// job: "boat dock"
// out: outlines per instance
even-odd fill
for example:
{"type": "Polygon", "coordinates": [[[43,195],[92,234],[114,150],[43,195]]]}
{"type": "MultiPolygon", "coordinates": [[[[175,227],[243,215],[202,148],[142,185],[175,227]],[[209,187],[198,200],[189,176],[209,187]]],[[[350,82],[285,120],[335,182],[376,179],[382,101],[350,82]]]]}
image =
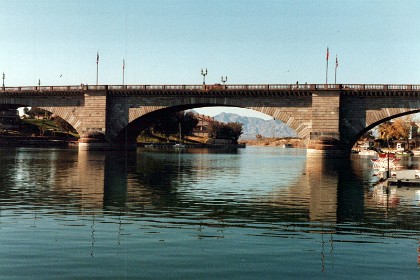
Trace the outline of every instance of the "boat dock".
{"type": "Polygon", "coordinates": [[[388,178],[388,184],[391,185],[403,185],[408,186],[406,185],[420,186],[420,170],[397,170],[396,172],[395,170],[395,175],[390,178],[388,178]]]}

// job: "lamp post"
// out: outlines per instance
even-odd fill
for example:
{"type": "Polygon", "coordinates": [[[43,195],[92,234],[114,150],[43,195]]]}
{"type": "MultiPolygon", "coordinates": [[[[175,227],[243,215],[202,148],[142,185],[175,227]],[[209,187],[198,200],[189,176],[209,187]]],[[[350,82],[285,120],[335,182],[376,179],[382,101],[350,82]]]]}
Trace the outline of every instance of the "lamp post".
{"type": "Polygon", "coordinates": [[[224,77],[222,75],[221,80],[224,85],[227,80],[227,76],[225,77],[224,77]]]}
{"type": "Polygon", "coordinates": [[[3,85],[2,83],[3,90],[5,90],[5,86],[4,82],[5,78],[5,74],[4,71],[2,77],[3,81],[3,85]]]}
{"type": "Polygon", "coordinates": [[[202,68],[201,70],[201,74],[203,77],[203,86],[205,86],[205,77],[208,73],[207,69],[206,67],[205,72],[202,68]]]}

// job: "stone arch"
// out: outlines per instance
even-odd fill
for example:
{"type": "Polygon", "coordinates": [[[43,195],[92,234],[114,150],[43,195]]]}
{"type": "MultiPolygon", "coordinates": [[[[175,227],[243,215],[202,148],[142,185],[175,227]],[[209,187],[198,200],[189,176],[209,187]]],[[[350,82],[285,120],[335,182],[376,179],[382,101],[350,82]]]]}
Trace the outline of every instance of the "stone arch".
{"type": "MultiPolygon", "coordinates": [[[[195,97],[185,97],[169,99],[159,99],[153,102],[147,102],[153,104],[147,105],[134,98],[126,97],[125,103],[127,104],[125,115],[119,114],[122,118],[113,121],[113,127],[107,127],[108,137],[116,140],[112,142],[120,143],[123,141],[133,141],[134,135],[137,137],[139,131],[145,127],[152,120],[156,113],[162,110],[175,111],[187,110],[199,107],[225,106],[251,109],[268,115],[283,122],[295,131],[299,137],[305,140],[309,139],[310,131],[312,126],[311,113],[312,115],[311,101],[311,97],[305,97],[303,100],[298,98],[294,99],[285,99],[273,97],[267,100],[232,98],[219,98],[195,97]]],[[[110,115],[117,115],[117,112],[121,112],[121,105],[124,101],[118,99],[113,101],[117,105],[110,107],[110,115]]]]}
{"type": "Polygon", "coordinates": [[[380,124],[393,119],[404,116],[413,114],[420,113],[420,109],[404,108],[384,108],[380,110],[367,112],[366,124],[363,128],[362,126],[356,128],[357,133],[351,134],[353,135],[348,134],[347,139],[348,137],[349,147],[351,148],[361,136],[367,132],[380,124]]]}
{"type": "Polygon", "coordinates": [[[51,95],[44,96],[40,98],[35,98],[31,95],[27,95],[15,97],[15,96],[4,95],[0,97],[0,104],[5,105],[14,105],[18,107],[37,107],[57,115],[69,123],[79,134],[81,133],[83,117],[84,107],[84,99],[83,95],[68,95],[70,96],[55,95],[49,96],[51,95]]]}
{"type": "Polygon", "coordinates": [[[80,107],[49,107],[41,106],[43,107],[38,107],[40,108],[56,115],[63,119],[67,122],[76,130],[79,135],[81,135],[82,129],[82,117],[81,119],[83,109],[80,107]]]}
{"type": "Polygon", "coordinates": [[[377,125],[379,123],[381,123],[387,120],[399,117],[406,115],[418,113],[420,112],[420,108],[416,109],[410,108],[383,108],[383,109],[376,111],[368,111],[367,114],[367,119],[366,126],[369,127],[373,127],[377,125]]]}
{"type": "Polygon", "coordinates": [[[406,115],[420,112],[420,101],[417,96],[407,95],[403,93],[396,93],[393,95],[374,95],[365,93],[367,94],[362,95],[342,94],[340,100],[340,130],[341,140],[347,150],[350,151],[355,142],[366,132],[373,128],[377,125],[388,120],[398,117],[406,115]]]}

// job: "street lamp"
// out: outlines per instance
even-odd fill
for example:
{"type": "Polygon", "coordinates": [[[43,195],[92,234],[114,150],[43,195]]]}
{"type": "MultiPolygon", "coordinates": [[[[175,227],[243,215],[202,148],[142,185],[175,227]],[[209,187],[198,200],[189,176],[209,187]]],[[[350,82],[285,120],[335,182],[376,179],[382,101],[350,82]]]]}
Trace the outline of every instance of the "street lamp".
{"type": "Polygon", "coordinates": [[[227,80],[227,76],[225,77],[224,77],[222,75],[221,80],[224,85],[227,80]]]}
{"type": "Polygon", "coordinates": [[[3,90],[5,90],[5,86],[4,82],[5,78],[5,74],[4,71],[2,76],[3,80],[3,85],[2,83],[3,90]]]}
{"type": "Polygon", "coordinates": [[[202,68],[201,70],[201,74],[203,77],[203,86],[205,86],[205,76],[208,74],[207,67],[204,72],[202,68]]]}

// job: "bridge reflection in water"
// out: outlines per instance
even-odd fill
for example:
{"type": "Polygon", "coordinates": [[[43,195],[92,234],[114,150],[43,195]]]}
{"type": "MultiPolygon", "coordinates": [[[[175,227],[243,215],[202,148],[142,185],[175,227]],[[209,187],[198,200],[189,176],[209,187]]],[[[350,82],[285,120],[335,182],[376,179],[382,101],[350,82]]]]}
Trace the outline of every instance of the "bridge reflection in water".
{"type": "MultiPolygon", "coordinates": [[[[175,261],[168,265],[178,264],[180,257],[189,261],[188,267],[204,254],[201,266],[207,268],[209,261],[218,264],[231,261],[232,253],[235,258],[252,257],[251,270],[256,264],[255,259],[264,264],[259,269],[270,267],[273,272],[304,263],[306,275],[313,275],[313,269],[332,272],[353,269],[346,261],[365,262],[365,253],[374,260],[376,272],[384,266],[391,266],[398,262],[399,271],[407,271],[407,266],[413,275],[412,262],[417,256],[419,225],[418,201],[407,199],[397,193],[386,194],[381,187],[377,187],[369,171],[369,162],[359,158],[353,161],[324,159],[306,157],[305,150],[271,148],[267,147],[234,150],[194,149],[184,151],[143,149],[132,152],[101,152],[70,150],[47,150],[27,149],[3,150],[0,166],[4,172],[0,174],[3,184],[0,190],[0,229],[5,237],[10,238],[9,228],[14,227],[26,238],[43,237],[35,243],[46,245],[46,255],[50,259],[51,248],[69,246],[58,263],[64,263],[69,258],[68,253],[73,255],[72,260],[81,265],[87,262],[81,255],[98,258],[102,270],[104,258],[116,272],[127,260],[144,265],[150,263],[150,256],[161,264],[162,251],[173,255],[175,261]],[[400,254],[378,260],[384,253],[394,249],[400,254]],[[30,230],[24,227],[28,220],[33,220],[30,230]],[[121,257],[120,250],[127,254],[129,258],[121,257]]],[[[361,274],[371,271],[369,266],[361,274]]],[[[37,266],[32,261],[28,265],[37,266]]]]}
{"type": "MultiPolygon", "coordinates": [[[[209,160],[207,154],[216,151],[204,149],[194,149],[192,153],[170,153],[140,151],[124,153],[112,152],[93,152],[79,151],[72,174],[66,179],[72,182],[73,190],[66,188],[66,192],[73,191],[78,194],[72,197],[81,199],[71,204],[78,204],[82,209],[109,210],[128,211],[152,207],[178,210],[183,203],[194,205],[190,210],[201,212],[210,211],[214,213],[207,218],[214,218],[214,214],[227,215],[223,218],[232,218],[232,214],[259,220],[306,222],[310,221],[332,224],[353,221],[359,221],[366,218],[365,212],[377,211],[366,209],[370,205],[375,208],[371,195],[367,193],[367,178],[362,176],[364,166],[360,166],[353,161],[312,158],[301,158],[297,171],[286,178],[280,173],[278,182],[265,188],[265,182],[261,178],[254,191],[246,190],[228,185],[210,186],[204,191],[199,181],[205,181],[210,185],[217,181],[217,176],[223,176],[223,164],[216,168],[212,166],[217,159],[209,160]],[[215,195],[210,195],[211,190],[215,195]],[[223,198],[224,193],[228,196],[223,198]]],[[[245,176],[239,166],[230,171],[230,177],[245,176]]],[[[238,160],[237,150],[227,154],[223,151],[225,158],[231,156],[233,161],[238,160]]],[[[271,183],[274,178],[267,178],[271,183]]],[[[55,187],[60,189],[60,183],[55,187]]]]}
{"type": "MultiPolygon", "coordinates": [[[[36,196],[36,200],[39,205],[45,204],[58,209],[62,207],[83,213],[87,211],[103,212],[134,213],[146,209],[173,211],[173,215],[182,217],[184,211],[195,212],[199,216],[209,213],[207,218],[233,219],[240,218],[258,221],[285,222],[317,222],[332,225],[343,223],[363,221],[367,223],[382,216],[387,219],[389,208],[400,206],[402,199],[397,195],[403,190],[396,190],[388,195],[380,186],[375,188],[368,170],[369,162],[325,159],[306,157],[301,150],[296,155],[280,156],[275,154],[259,158],[255,155],[244,156],[243,151],[234,150],[228,151],[201,149],[191,149],[187,153],[170,151],[148,151],[140,149],[136,151],[122,152],[62,151],[58,150],[45,152],[30,149],[30,153],[36,153],[36,160],[25,152],[15,150],[16,157],[13,161],[13,169],[3,174],[3,182],[15,182],[25,188],[24,183],[36,179],[37,185],[49,186],[51,194],[47,197],[41,193],[36,195],[38,188],[33,188],[30,193],[36,196]],[[28,166],[32,166],[33,172],[29,171],[28,166]],[[265,166],[272,169],[264,171],[265,166]]],[[[388,223],[411,230],[416,223],[416,215],[409,215],[400,221],[400,215],[388,223]]],[[[4,197],[12,197],[16,192],[6,184],[2,190],[4,197]]],[[[258,149],[246,148],[253,153],[258,154],[258,149]]],[[[3,170],[9,170],[7,163],[3,162],[3,170]]],[[[415,189],[405,194],[417,194],[415,189]]],[[[278,148],[269,151],[277,154],[278,148]]],[[[416,211],[409,208],[404,212],[416,211]]],[[[14,199],[18,202],[25,198],[14,199]]]]}

